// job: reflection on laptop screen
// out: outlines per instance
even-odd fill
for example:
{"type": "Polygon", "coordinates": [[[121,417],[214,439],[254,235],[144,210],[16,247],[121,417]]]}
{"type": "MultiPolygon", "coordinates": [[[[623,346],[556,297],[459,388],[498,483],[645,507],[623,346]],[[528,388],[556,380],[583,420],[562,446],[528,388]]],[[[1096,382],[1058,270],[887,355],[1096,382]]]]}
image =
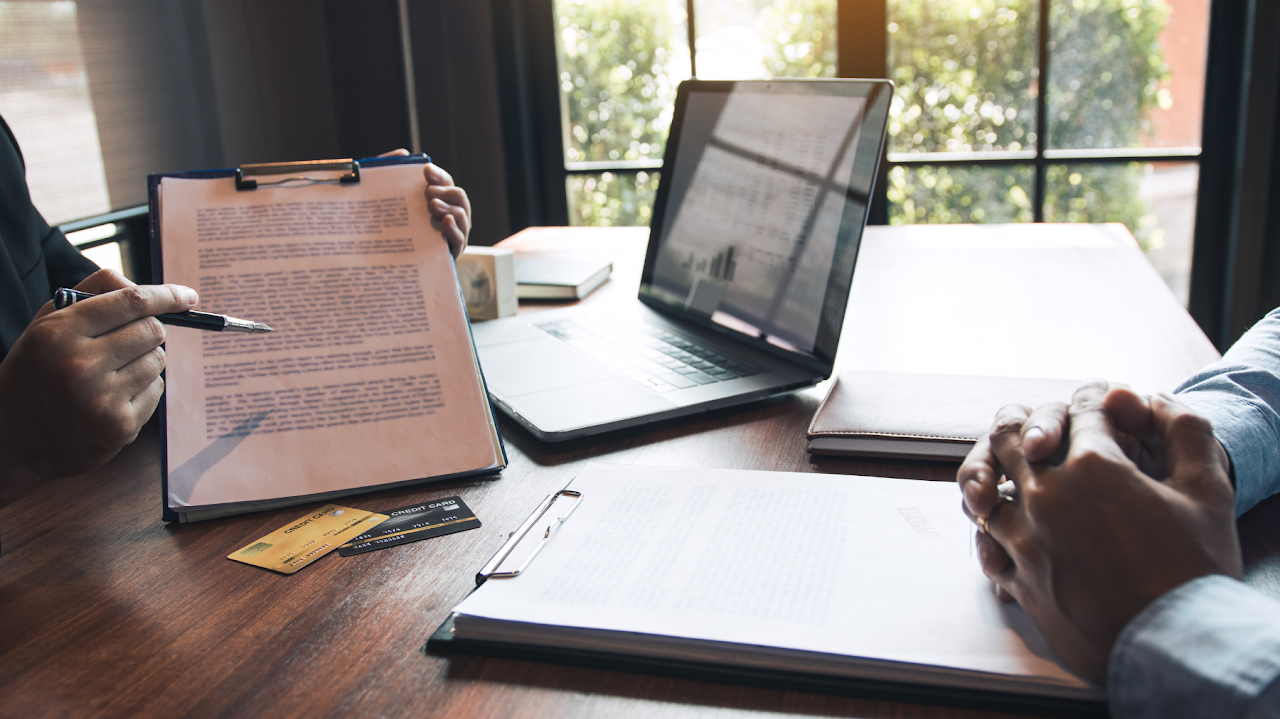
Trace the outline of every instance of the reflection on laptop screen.
{"type": "Polygon", "coordinates": [[[664,170],[663,182],[671,182],[649,293],[720,324],[786,348],[810,352],[814,349],[854,166],[867,98],[817,93],[791,94],[743,91],[714,92],[696,91],[689,93],[673,167],[664,170]]]}

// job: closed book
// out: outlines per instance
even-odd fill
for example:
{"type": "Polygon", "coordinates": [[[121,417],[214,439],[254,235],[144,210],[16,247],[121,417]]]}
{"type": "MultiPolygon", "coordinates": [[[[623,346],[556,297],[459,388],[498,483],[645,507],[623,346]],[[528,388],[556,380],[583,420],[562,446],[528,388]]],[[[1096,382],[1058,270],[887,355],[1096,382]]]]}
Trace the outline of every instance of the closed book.
{"type": "Polygon", "coordinates": [[[998,410],[1005,405],[1017,403],[1033,407],[1052,402],[1069,402],[1080,380],[849,371],[837,377],[807,430],[809,453],[957,460],[964,458],[979,437],[988,432],[998,410]]]}
{"type": "Polygon", "coordinates": [[[595,257],[578,255],[570,252],[541,252],[537,253],[518,253],[515,262],[515,270],[518,297],[532,299],[580,299],[601,285],[609,276],[612,270],[612,262],[595,257]]]}

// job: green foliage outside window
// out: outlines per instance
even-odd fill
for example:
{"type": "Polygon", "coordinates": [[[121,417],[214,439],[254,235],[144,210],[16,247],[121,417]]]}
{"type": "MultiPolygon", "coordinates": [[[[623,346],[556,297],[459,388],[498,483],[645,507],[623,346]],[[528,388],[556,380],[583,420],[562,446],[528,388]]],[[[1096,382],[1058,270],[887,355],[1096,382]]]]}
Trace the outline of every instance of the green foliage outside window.
{"type": "Polygon", "coordinates": [[[889,196],[893,224],[911,224],[914,216],[930,223],[957,223],[961,222],[990,223],[1032,222],[1032,207],[1034,171],[1030,165],[998,166],[943,165],[918,167],[895,166],[889,173],[889,196]],[[902,187],[911,188],[912,192],[902,192],[902,187]]]}
{"type": "MultiPolygon", "coordinates": [[[[1023,151],[1035,148],[1035,102],[1038,85],[1036,36],[1038,3],[1031,0],[899,0],[890,6],[890,64],[897,89],[890,120],[890,152],[930,152],[1023,151]]],[[[1169,14],[1165,0],[1072,0],[1052,3],[1047,127],[1050,148],[1139,148],[1150,128],[1147,112],[1170,101],[1159,93],[1159,83],[1170,77],[1157,40],[1169,14]]],[[[1006,175],[1016,169],[985,168],[980,172],[931,166],[894,169],[888,181],[891,223],[1024,221],[1030,218],[1030,185],[1006,175]]],[[[1083,222],[1118,221],[1126,223],[1144,245],[1158,232],[1137,192],[1144,166],[1131,163],[1081,173],[1053,165],[1047,173],[1045,220],[1083,222]]]]}
{"type": "Polygon", "coordinates": [[[593,161],[659,159],[670,124],[677,84],[689,76],[689,58],[683,16],[672,17],[668,0],[560,0],[556,5],[559,26],[560,66],[559,79],[567,113],[566,161],[593,161]]]}
{"type": "Polygon", "coordinates": [[[633,173],[604,172],[597,174],[572,174],[567,178],[570,214],[575,225],[612,226],[648,225],[651,219],[653,202],[659,179],[659,172],[638,171],[633,173]]]}
{"type": "Polygon", "coordinates": [[[764,43],[764,64],[767,77],[792,77],[801,78],[836,77],[837,57],[836,9],[834,0],[775,0],[759,12],[756,28],[764,43]]]}
{"type": "MultiPolygon", "coordinates": [[[[890,65],[897,88],[889,122],[890,152],[1030,151],[1036,147],[1035,101],[1038,90],[1038,0],[890,0],[890,65]]],[[[557,0],[561,87],[566,104],[566,161],[660,161],[671,120],[676,87],[690,73],[683,2],[672,0],[557,0]]],[[[1164,0],[1056,0],[1052,4],[1048,107],[1049,146],[1056,148],[1140,148],[1149,130],[1148,110],[1169,105],[1158,86],[1170,76],[1157,40],[1170,12],[1164,0]]],[[[888,185],[891,222],[1018,222],[1032,219],[1033,176],[1029,165],[973,166],[894,167],[888,185]]],[[[1055,164],[1047,172],[1045,216],[1049,221],[1125,222],[1144,244],[1160,232],[1137,194],[1144,165],[1129,163],[1083,168],[1055,164]]],[[[772,77],[831,77],[836,67],[835,0],[776,0],[759,11],[755,27],[763,42],[765,73],[772,77]]],[[[570,176],[571,221],[577,224],[645,224],[649,219],[658,173],[616,173],[570,176]]]]}
{"type": "MultiPolygon", "coordinates": [[[[673,112],[676,86],[691,73],[683,2],[664,0],[559,0],[556,4],[560,52],[559,80],[565,104],[567,162],[661,160],[673,112]]],[[[763,42],[765,71],[769,77],[834,77],[836,72],[835,0],[775,0],[760,11],[755,27],[763,42]]],[[[569,176],[571,223],[591,225],[623,225],[648,224],[659,174],[615,172],[598,175],[569,176]]]]}

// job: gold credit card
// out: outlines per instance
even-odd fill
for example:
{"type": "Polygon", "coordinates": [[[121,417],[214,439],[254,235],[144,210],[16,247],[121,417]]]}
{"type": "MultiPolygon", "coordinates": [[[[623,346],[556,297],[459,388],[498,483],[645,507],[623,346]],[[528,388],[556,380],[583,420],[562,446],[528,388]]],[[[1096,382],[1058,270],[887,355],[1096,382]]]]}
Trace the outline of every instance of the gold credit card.
{"type": "Polygon", "coordinates": [[[287,574],[292,574],[342,545],[346,541],[368,531],[380,523],[388,519],[387,515],[330,504],[285,526],[229,555],[229,559],[287,574]]]}

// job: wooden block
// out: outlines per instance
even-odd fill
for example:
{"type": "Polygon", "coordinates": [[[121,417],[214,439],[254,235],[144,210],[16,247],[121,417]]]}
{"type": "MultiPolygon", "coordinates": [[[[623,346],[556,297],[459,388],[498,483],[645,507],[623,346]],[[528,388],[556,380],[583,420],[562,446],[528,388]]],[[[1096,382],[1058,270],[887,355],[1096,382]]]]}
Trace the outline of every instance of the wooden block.
{"type": "Polygon", "coordinates": [[[509,249],[486,247],[467,247],[457,262],[457,273],[467,308],[469,318],[473,321],[494,319],[516,315],[518,303],[514,266],[514,252],[509,249]]]}

